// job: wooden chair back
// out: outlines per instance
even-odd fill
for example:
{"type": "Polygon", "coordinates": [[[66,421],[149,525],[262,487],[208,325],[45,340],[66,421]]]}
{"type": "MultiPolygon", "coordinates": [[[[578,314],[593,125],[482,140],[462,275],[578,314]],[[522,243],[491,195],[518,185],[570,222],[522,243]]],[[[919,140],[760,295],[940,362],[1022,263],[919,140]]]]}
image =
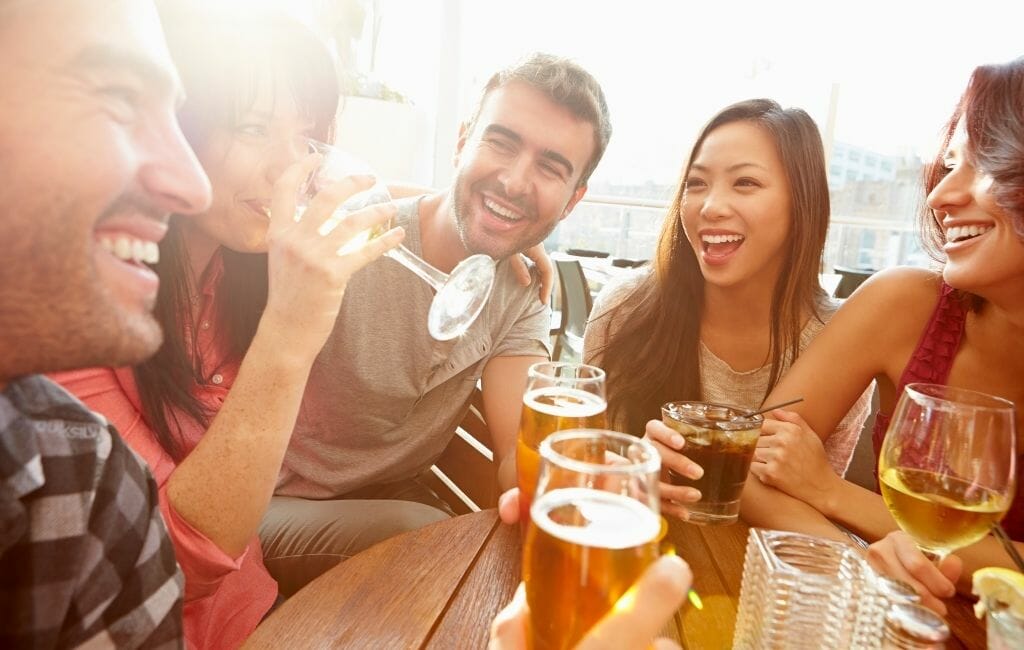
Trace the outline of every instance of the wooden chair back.
{"type": "Polygon", "coordinates": [[[432,467],[427,483],[459,515],[496,507],[498,494],[492,438],[483,416],[482,392],[476,388],[468,411],[448,446],[432,467]]]}

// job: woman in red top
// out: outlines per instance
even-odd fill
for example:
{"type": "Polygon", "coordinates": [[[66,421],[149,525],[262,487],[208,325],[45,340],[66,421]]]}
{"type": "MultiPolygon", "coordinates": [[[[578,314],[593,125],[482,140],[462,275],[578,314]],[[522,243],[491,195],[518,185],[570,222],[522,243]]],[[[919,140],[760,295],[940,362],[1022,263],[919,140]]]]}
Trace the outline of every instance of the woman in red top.
{"type": "MultiPolygon", "coordinates": [[[[743,517],[753,525],[802,530],[821,525],[823,515],[875,543],[868,554],[875,566],[915,585],[935,609],[945,610],[938,598],[951,596],[963,565],[961,588],[969,587],[972,571],[985,566],[1014,566],[997,540],[991,536],[958,552],[936,568],[898,528],[878,494],[843,480],[828,467],[817,432],[829,432],[869,382],[876,380],[881,401],[875,451],[905,383],[925,381],[976,390],[1009,399],[1017,405],[1017,431],[1024,431],[1024,57],[1005,64],[978,67],[948,125],[944,146],[927,173],[928,211],[923,223],[927,241],[943,265],[941,273],[901,267],[879,273],[857,291],[777,386],[767,401],[800,395],[806,400],[791,412],[776,411],[774,420],[767,420],[751,472],[761,481],[750,479],[743,496],[743,517]]],[[[1024,500],[1018,480],[1018,494],[1004,523],[1019,549],[1024,553],[1024,500]]]]}
{"type": "MultiPolygon", "coordinates": [[[[367,178],[349,178],[327,188],[311,201],[300,222],[294,220],[297,191],[318,161],[309,154],[305,138],[329,139],[338,101],[338,84],[329,50],[309,31],[294,21],[247,11],[246,15],[191,14],[163,16],[188,97],[181,114],[182,127],[212,182],[214,202],[206,213],[192,217],[173,216],[156,265],[161,284],[156,313],[164,328],[165,342],[154,358],[135,368],[85,370],[61,375],[59,381],[114,424],[134,450],[146,460],[158,482],[163,514],[186,578],[185,635],[189,647],[228,648],[238,647],[273,605],[279,590],[263,563],[256,531],[269,501],[294,424],[310,367],[333,327],[349,276],[402,240],[398,228],[344,256],[336,253],[354,234],[392,218],[393,206],[377,206],[356,212],[331,233],[321,236],[317,229],[344,199],[371,184],[367,178]]],[[[148,251],[133,251],[129,241],[104,242],[129,263],[152,262],[148,251]]],[[[115,89],[129,119],[134,98],[131,85],[145,81],[128,75],[115,89]]]]}
{"type": "MultiPolygon", "coordinates": [[[[204,215],[172,218],[156,267],[162,281],[155,312],[164,329],[165,343],[152,359],[134,368],[99,368],[61,374],[57,379],[96,411],[105,414],[149,465],[160,487],[161,506],[186,578],[185,631],[189,647],[228,648],[238,647],[278,599],[278,586],[265,564],[256,532],[274,488],[312,364],[334,325],[348,278],[402,239],[398,228],[342,257],[335,253],[354,234],[393,217],[394,207],[384,206],[358,211],[325,237],[316,230],[345,198],[370,185],[367,178],[349,178],[325,190],[309,204],[300,222],[294,222],[296,193],[317,162],[308,155],[308,138],[330,142],[339,101],[338,79],[332,55],[314,33],[286,16],[249,9],[233,10],[170,4],[162,16],[171,52],[188,96],[180,114],[183,129],[211,181],[214,202],[204,215]]],[[[386,536],[445,518],[446,513],[418,502],[378,501],[371,505],[375,526],[361,532],[358,544],[330,550],[339,559],[386,536]]],[[[128,241],[107,243],[124,258],[148,261],[147,251],[132,251],[128,241]]],[[[130,83],[110,88],[131,109],[132,96],[130,83]]]]}

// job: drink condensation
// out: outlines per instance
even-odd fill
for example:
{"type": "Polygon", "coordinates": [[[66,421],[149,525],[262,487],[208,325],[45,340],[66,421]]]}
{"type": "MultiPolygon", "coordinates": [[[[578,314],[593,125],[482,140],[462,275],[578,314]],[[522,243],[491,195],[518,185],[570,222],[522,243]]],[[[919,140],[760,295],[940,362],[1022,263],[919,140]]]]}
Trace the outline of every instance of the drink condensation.
{"type": "Polygon", "coordinates": [[[534,649],[541,650],[571,648],[608,612],[658,555],[657,541],[661,527],[660,517],[646,505],[632,498],[615,493],[585,488],[561,488],[544,494],[532,505],[524,552],[523,573],[531,616],[530,631],[534,649]]]}

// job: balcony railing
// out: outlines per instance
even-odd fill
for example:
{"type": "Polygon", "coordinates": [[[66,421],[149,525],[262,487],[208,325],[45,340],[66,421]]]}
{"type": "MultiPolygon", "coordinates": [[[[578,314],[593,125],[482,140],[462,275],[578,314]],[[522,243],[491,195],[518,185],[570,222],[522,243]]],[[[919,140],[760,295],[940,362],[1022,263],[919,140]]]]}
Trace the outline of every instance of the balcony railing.
{"type": "MultiPolygon", "coordinates": [[[[570,217],[562,221],[546,242],[550,250],[576,248],[605,251],[618,258],[651,259],[669,205],[669,201],[617,196],[588,194],[576,207],[570,217]]],[[[833,214],[824,255],[826,272],[837,266],[860,269],[875,270],[898,265],[929,266],[929,259],[920,247],[915,223],[909,218],[913,215],[899,215],[904,220],[869,219],[833,214]]]]}

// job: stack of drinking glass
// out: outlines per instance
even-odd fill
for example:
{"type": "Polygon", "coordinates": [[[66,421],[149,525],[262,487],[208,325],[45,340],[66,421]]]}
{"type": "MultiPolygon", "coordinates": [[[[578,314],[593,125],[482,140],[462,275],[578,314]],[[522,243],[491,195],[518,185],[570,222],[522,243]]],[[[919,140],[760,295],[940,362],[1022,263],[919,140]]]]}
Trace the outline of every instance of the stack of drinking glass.
{"type": "Polygon", "coordinates": [[[749,534],[733,648],[791,648],[795,649],[846,648],[857,650],[887,647],[942,647],[949,630],[941,618],[916,603],[914,591],[876,574],[853,547],[843,543],[795,533],[754,528],[749,534]],[[928,645],[885,645],[888,638],[905,636],[923,639],[928,645]]]}

